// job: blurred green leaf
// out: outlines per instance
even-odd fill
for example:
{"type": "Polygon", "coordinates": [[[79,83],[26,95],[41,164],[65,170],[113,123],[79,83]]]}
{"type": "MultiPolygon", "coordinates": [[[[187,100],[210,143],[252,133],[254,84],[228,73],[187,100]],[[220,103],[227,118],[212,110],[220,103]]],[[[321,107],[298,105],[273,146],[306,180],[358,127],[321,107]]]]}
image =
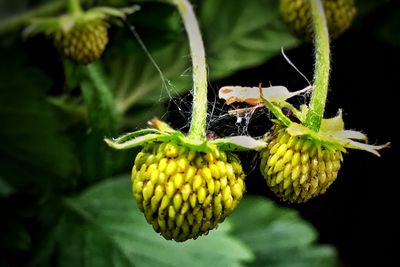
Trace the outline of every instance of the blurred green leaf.
{"type": "Polygon", "coordinates": [[[28,67],[20,68],[26,64],[16,52],[3,50],[0,56],[0,110],[1,129],[0,134],[0,175],[11,185],[17,187],[21,186],[25,187],[39,184],[44,186],[68,184],[79,173],[79,164],[74,154],[74,148],[68,139],[63,135],[64,127],[62,118],[55,108],[46,100],[46,92],[50,89],[51,82],[48,77],[38,70],[28,67]]]}
{"type": "Polygon", "coordinates": [[[317,266],[331,267],[336,266],[336,253],[333,247],[325,245],[316,245],[317,232],[293,210],[279,207],[269,200],[261,197],[247,196],[227,221],[220,225],[219,229],[211,231],[208,236],[182,243],[164,240],[159,234],[155,233],[138,209],[131,194],[131,185],[129,176],[121,176],[97,184],[76,197],[65,200],[66,213],[52,231],[43,252],[46,256],[40,255],[33,266],[46,266],[50,258],[57,259],[57,266],[80,266],[83,262],[89,266],[194,266],[266,266],[270,267],[283,266],[308,267],[317,266]]]}
{"type": "Polygon", "coordinates": [[[188,90],[190,86],[192,79],[190,74],[186,75],[182,75],[190,65],[190,59],[188,56],[188,51],[184,44],[180,43],[167,45],[161,49],[155,51],[151,51],[151,55],[156,63],[157,67],[152,63],[145,51],[135,48],[135,40],[131,39],[124,42],[123,49],[127,53],[120,53],[121,48],[114,47],[119,50],[114,53],[110,52],[111,64],[109,64],[111,85],[116,92],[117,109],[122,112],[128,111],[129,107],[139,104],[142,105],[160,105],[159,102],[163,100],[169,100],[171,96],[175,96],[188,90]],[[158,67],[162,73],[162,78],[157,69],[158,67]]]}
{"type": "Polygon", "coordinates": [[[315,230],[294,211],[289,209],[279,207],[269,200],[261,197],[251,197],[247,196],[241,203],[235,212],[229,217],[229,221],[233,224],[233,234],[241,240],[255,252],[256,256],[256,260],[247,266],[254,266],[283,267],[287,266],[294,267],[318,267],[322,266],[327,267],[332,267],[337,266],[335,248],[325,245],[316,245],[317,234],[315,230]]]}
{"type": "MultiPolygon", "coordinates": [[[[94,266],[98,267],[105,266],[109,267],[116,266],[146,266],[150,267],[177,266],[190,266],[197,267],[211,266],[215,267],[222,266],[232,267],[243,266],[243,261],[249,261],[252,257],[251,252],[240,242],[229,236],[228,223],[224,223],[218,230],[211,231],[208,236],[182,243],[178,243],[164,239],[152,229],[136,206],[131,193],[130,176],[123,176],[116,179],[105,181],[94,186],[78,196],[65,201],[67,210],[66,214],[55,228],[49,242],[54,244],[53,251],[58,266],[94,266]]],[[[44,261],[35,264],[44,266],[48,263],[44,261]]]]}
{"type": "Polygon", "coordinates": [[[279,1],[273,0],[260,0],[238,1],[234,4],[229,0],[203,0],[201,8],[200,19],[205,40],[211,79],[222,78],[244,68],[248,68],[258,65],[279,54],[282,47],[287,49],[292,48],[298,45],[298,41],[290,34],[280,17],[279,6],[279,1]]]}

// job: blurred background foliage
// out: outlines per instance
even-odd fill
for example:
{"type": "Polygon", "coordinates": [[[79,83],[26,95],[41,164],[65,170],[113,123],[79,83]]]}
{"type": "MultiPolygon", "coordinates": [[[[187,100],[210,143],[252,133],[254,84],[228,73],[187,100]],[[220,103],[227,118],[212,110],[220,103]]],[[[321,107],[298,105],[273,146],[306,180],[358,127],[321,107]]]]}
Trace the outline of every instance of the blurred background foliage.
{"type": "MultiPolygon", "coordinates": [[[[86,7],[97,5],[122,6],[138,4],[142,9],[128,18],[128,23],[110,27],[110,42],[102,60],[83,68],[61,58],[49,40],[42,35],[26,40],[20,36],[27,20],[32,15],[57,14],[64,12],[65,1],[37,0],[0,1],[0,210],[2,217],[0,221],[0,266],[292,266],[366,266],[373,261],[357,251],[359,245],[368,239],[372,245],[364,245],[375,252],[381,267],[391,260],[384,254],[380,254],[371,234],[349,238],[350,246],[333,236],[341,231],[334,222],[351,223],[345,218],[331,218],[342,214],[332,206],[346,207],[346,202],[357,199],[341,187],[345,182],[330,190],[344,193],[344,200],[336,202],[337,193],[330,193],[302,207],[285,207],[270,194],[257,170],[255,154],[245,153],[240,156],[249,171],[247,194],[237,210],[216,230],[198,240],[179,243],[164,240],[152,230],[136,207],[131,192],[129,173],[136,151],[114,152],[102,142],[103,136],[115,136],[123,132],[139,129],[152,117],[159,116],[185,130],[190,116],[191,80],[190,60],[186,37],[176,10],[162,1],[98,0],[83,0],[86,7]],[[164,81],[132,33],[130,27],[134,27],[164,75],[164,81]],[[319,229],[323,238],[318,237],[319,229]]],[[[260,82],[284,85],[294,89],[302,88],[305,82],[284,61],[280,53],[282,46],[308,77],[312,77],[312,44],[303,44],[292,36],[280,19],[277,0],[199,0],[193,2],[199,18],[205,42],[210,79],[210,108],[216,105],[216,116],[227,108],[214,95],[220,86],[229,84],[256,85],[260,82]]],[[[388,103],[386,96],[366,94],[361,96],[339,89],[350,83],[350,75],[356,76],[354,69],[362,68],[363,60],[375,69],[374,62],[379,62],[382,47],[397,51],[400,44],[400,8],[396,1],[358,1],[358,16],[351,30],[333,44],[333,86],[339,96],[330,98],[331,114],[347,103],[344,99],[358,98],[367,110],[369,101],[388,103]],[[364,36],[363,48],[353,45],[357,36],[364,36]]],[[[219,135],[236,134],[238,127],[234,118],[215,121],[211,118],[209,127],[219,135]]],[[[269,129],[266,114],[258,114],[248,125],[250,134],[261,135],[269,129]]],[[[374,136],[391,140],[395,149],[397,129],[383,136],[378,119],[376,127],[366,130],[374,136]]],[[[369,224],[363,220],[386,220],[384,216],[372,212],[349,226],[358,229],[358,223],[366,223],[366,228],[388,224],[369,224]]],[[[376,113],[364,115],[369,111],[352,110],[350,106],[344,111],[356,112],[350,126],[362,129],[368,125],[356,119],[358,115],[370,118],[376,113]]],[[[355,152],[356,156],[376,167],[371,174],[383,175],[380,170],[389,166],[355,152]]],[[[363,168],[362,164],[349,158],[342,176],[349,176],[363,168]]],[[[388,87],[400,79],[385,70],[388,87]]],[[[362,183],[360,179],[351,181],[348,191],[362,183]]],[[[398,53],[392,53],[391,65],[399,62],[398,53]]],[[[382,81],[372,75],[378,87],[382,81]]],[[[379,206],[361,201],[359,205],[379,206]]],[[[356,176],[367,176],[368,169],[356,176]]],[[[344,226],[346,234],[352,232],[344,226]]],[[[351,206],[359,212],[359,206],[351,206]]]]}

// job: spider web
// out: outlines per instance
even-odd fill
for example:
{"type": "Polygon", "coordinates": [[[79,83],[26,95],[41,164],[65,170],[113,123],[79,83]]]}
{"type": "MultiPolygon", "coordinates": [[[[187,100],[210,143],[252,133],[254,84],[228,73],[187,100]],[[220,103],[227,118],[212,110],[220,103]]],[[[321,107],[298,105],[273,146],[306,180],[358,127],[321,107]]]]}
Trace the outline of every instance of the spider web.
{"type": "MultiPolygon", "coordinates": [[[[218,98],[218,88],[208,80],[208,105],[206,133],[208,138],[212,139],[230,136],[241,135],[245,135],[255,137],[260,137],[269,131],[272,126],[271,120],[272,116],[264,107],[260,108],[256,108],[244,103],[238,103],[234,105],[226,105],[224,101],[218,98]],[[230,114],[229,111],[238,109],[244,112],[235,112],[235,115],[230,114]]],[[[160,76],[162,84],[159,97],[158,102],[166,104],[166,111],[160,118],[169,123],[173,128],[185,132],[189,131],[192,113],[193,88],[185,94],[180,95],[175,85],[167,78],[162,69],[153,57],[145,44],[133,25],[127,22],[129,29],[160,76]]],[[[300,72],[285,54],[283,48],[281,52],[286,61],[305,79],[308,84],[310,83],[306,76],[300,72]]],[[[257,160],[257,153],[245,152],[244,156],[247,162],[253,162],[257,160]]],[[[192,68],[188,67],[180,76],[192,76],[192,68]]],[[[302,104],[306,102],[307,95],[300,96],[302,104]]],[[[184,57],[190,58],[189,54],[184,57]]],[[[252,167],[258,164],[251,164],[252,167]]],[[[250,172],[254,171],[251,168],[250,172]]]]}
{"type": "MultiPolygon", "coordinates": [[[[169,80],[163,72],[161,68],[157,63],[147,47],[133,25],[126,20],[125,21],[131,33],[134,37],[158,73],[161,80],[161,88],[159,97],[158,102],[162,103],[167,101],[168,103],[172,102],[182,116],[186,116],[184,111],[187,107],[187,103],[183,98],[179,96],[178,91],[174,84],[169,80]],[[165,91],[167,94],[167,99],[163,96],[165,91]]],[[[167,115],[165,114],[160,118],[162,119],[167,115]]],[[[181,74],[184,75],[186,74],[181,74]]]]}
{"type": "MultiPolygon", "coordinates": [[[[207,124],[206,133],[208,138],[212,139],[229,136],[240,135],[249,135],[254,136],[254,130],[261,127],[249,127],[252,121],[262,117],[264,122],[268,122],[267,111],[260,109],[250,109],[246,112],[233,116],[227,112],[232,109],[249,107],[240,104],[235,107],[226,105],[223,100],[218,99],[218,88],[215,88],[208,80],[208,101],[207,124]]],[[[133,25],[126,21],[128,28],[158,73],[162,83],[158,102],[166,104],[166,112],[160,117],[176,129],[186,132],[189,130],[192,113],[193,88],[185,94],[180,95],[175,85],[166,76],[161,68],[152,55],[133,25]]],[[[192,68],[188,67],[180,76],[192,76],[192,68]]],[[[257,136],[264,134],[259,132],[257,136]]],[[[190,54],[186,56],[190,59],[190,54]]]]}
{"type": "MultiPolygon", "coordinates": [[[[208,80],[208,106],[207,113],[206,134],[208,139],[223,138],[221,137],[244,135],[258,138],[269,132],[273,124],[270,120],[274,117],[263,107],[259,109],[244,103],[238,103],[234,105],[226,105],[224,101],[218,98],[218,90],[220,89],[208,80]],[[240,110],[244,112],[234,112],[234,116],[228,112],[232,110],[240,110]]],[[[153,66],[157,71],[161,79],[162,84],[158,101],[166,106],[166,110],[160,119],[169,123],[172,127],[185,133],[189,131],[192,113],[193,88],[185,94],[179,94],[175,85],[168,78],[154,58],[133,25],[126,21],[130,31],[135,38],[153,66]]],[[[251,151],[237,153],[243,163],[243,167],[247,175],[257,175],[257,169],[259,158],[259,152],[251,151]]],[[[308,84],[310,83],[306,76],[300,72],[285,54],[283,48],[281,52],[286,61],[305,79],[308,84]]],[[[179,75],[183,76],[192,76],[192,67],[189,67],[179,75]]],[[[301,96],[300,102],[305,103],[307,95],[301,96]]],[[[190,58],[190,53],[184,57],[190,58]]]]}

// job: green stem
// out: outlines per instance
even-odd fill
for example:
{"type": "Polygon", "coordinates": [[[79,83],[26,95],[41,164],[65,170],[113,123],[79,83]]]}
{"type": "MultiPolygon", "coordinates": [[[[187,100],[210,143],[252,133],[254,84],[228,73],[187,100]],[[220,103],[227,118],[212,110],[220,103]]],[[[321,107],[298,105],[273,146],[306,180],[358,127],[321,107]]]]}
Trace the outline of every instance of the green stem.
{"type": "Polygon", "coordinates": [[[310,109],[307,114],[305,122],[304,122],[307,127],[312,130],[318,132],[324,113],[328,90],[330,69],[330,52],[329,35],[323,6],[321,0],[309,0],[313,20],[315,49],[315,62],[314,87],[310,102],[310,109]]]}
{"type": "Polygon", "coordinates": [[[90,126],[86,136],[83,141],[82,149],[84,153],[82,155],[82,172],[84,177],[90,182],[103,178],[108,177],[112,174],[114,160],[112,152],[103,141],[105,136],[111,136],[116,133],[118,125],[118,114],[116,113],[114,100],[111,89],[104,73],[100,62],[96,62],[83,67],[85,71],[85,76],[81,84],[82,93],[88,113],[88,117],[90,126]]]}
{"type": "Polygon", "coordinates": [[[19,15],[17,15],[3,21],[0,21],[0,35],[5,33],[10,32],[26,24],[31,20],[36,17],[52,15],[58,12],[65,7],[65,1],[64,0],[60,1],[52,2],[41,6],[35,9],[31,10],[19,15]]]}
{"type": "Polygon", "coordinates": [[[103,73],[101,63],[92,63],[85,67],[86,73],[86,78],[81,84],[83,95],[88,112],[91,128],[96,131],[101,132],[104,136],[114,134],[115,130],[116,130],[118,118],[112,93],[104,74],[103,73]]]}
{"type": "Polygon", "coordinates": [[[177,7],[183,20],[184,25],[188,36],[191,54],[192,62],[193,82],[194,92],[191,125],[188,136],[189,138],[197,140],[204,140],[205,136],[207,113],[207,74],[205,52],[201,34],[196,16],[190,3],[188,0],[173,0],[173,2],[177,7]]]}
{"type": "Polygon", "coordinates": [[[74,15],[78,15],[82,13],[82,8],[80,2],[80,0],[68,0],[68,7],[70,14],[74,15]]]}

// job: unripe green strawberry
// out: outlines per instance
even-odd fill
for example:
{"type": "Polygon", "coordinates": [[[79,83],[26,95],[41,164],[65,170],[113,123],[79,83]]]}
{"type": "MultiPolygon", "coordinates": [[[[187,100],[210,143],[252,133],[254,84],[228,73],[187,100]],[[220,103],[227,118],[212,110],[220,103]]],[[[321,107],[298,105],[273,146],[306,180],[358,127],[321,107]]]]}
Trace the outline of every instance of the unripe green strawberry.
{"type": "Polygon", "coordinates": [[[102,20],[99,19],[86,22],[84,21],[77,23],[70,29],[58,32],[54,37],[56,47],[67,57],[80,64],[88,64],[100,58],[103,53],[108,42],[108,37],[107,32],[108,24],[102,20]]]}
{"type": "Polygon", "coordinates": [[[325,192],[331,184],[335,181],[343,159],[340,151],[333,150],[329,150],[319,145],[303,136],[292,136],[287,132],[285,128],[276,127],[273,133],[269,138],[269,143],[267,148],[261,152],[261,161],[260,168],[262,173],[266,180],[268,185],[277,196],[286,201],[299,203],[304,202],[325,192]]]}
{"type": "Polygon", "coordinates": [[[207,233],[225,219],[235,208],[241,199],[245,191],[244,174],[238,158],[230,152],[223,152],[214,147],[207,153],[194,151],[184,146],[170,142],[146,145],[136,157],[132,172],[132,179],[133,193],[140,209],[144,214],[147,220],[164,238],[179,241],[184,241],[188,239],[195,239],[199,236],[207,233]]]}
{"type": "MultiPolygon", "coordinates": [[[[308,0],[280,0],[280,6],[281,14],[283,19],[293,33],[299,38],[305,41],[311,41],[313,36],[312,34],[311,17],[310,4],[309,6],[308,0]]],[[[329,32],[331,38],[336,38],[348,28],[349,28],[356,14],[355,0],[322,0],[325,12],[329,32]]]]}

